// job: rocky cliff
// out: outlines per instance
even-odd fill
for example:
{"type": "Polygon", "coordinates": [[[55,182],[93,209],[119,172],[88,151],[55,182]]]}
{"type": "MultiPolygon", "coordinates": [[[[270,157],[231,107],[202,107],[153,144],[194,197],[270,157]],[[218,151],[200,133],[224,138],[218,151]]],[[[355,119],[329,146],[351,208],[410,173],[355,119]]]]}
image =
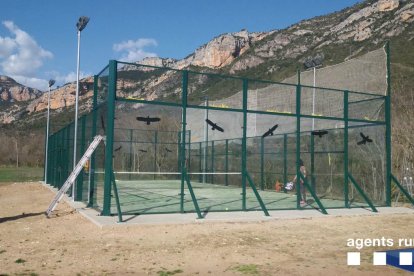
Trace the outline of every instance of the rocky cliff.
{"type": "Polygon", "coordinates": [[[5,76],[0,76],[0,104],[3,102],[7,102],[11,103],[16,102],[20,102],[32,100],[40,96],[42,92],[36,89],[30,88],[22,85],[18,83],[13,79],[9,77],[5,76]]]}

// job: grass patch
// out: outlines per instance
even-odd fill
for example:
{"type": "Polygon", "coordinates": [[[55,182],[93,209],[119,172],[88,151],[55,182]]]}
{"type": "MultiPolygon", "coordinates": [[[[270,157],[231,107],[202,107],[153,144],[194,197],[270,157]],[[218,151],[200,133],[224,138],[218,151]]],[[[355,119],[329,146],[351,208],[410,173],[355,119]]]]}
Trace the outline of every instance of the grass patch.
{"type": "Polygon", "coordinates": [[[179,269],[175,269],[177,270],[170,271],[162,270],[164,271],[159,271],[156,273],[160,276],[168,276],[177,274],[182,273],[183,273],[183,270],[179,269]]]}
{"type": "Polygon", "coordinates": [[[20,258],[15,261],[15,263],[21,264],[19,263],[23,263],[27,262],[23,259],[20,258]]]}
{"type": "Polygon", "coordinates": [[[0,167],[0,182],[14,182],[35,181],[39,181],[43,179],[43,168],[41,167],[18,167],[20,168],[12,167],[0,167]]]}
{"type": "Polygon", "coordinates": [[[246,265],[240,265],[233,268],[232,270],[239,272],[246,275],[259,275],[259,271],[257,269],[257,265],[253,264],[248,264],[246,265]]]}
{"type": "Polygon", "coordinates": [[[0,250],[0,254],[2,254],[6,252],[6,250],[0,250]]]}

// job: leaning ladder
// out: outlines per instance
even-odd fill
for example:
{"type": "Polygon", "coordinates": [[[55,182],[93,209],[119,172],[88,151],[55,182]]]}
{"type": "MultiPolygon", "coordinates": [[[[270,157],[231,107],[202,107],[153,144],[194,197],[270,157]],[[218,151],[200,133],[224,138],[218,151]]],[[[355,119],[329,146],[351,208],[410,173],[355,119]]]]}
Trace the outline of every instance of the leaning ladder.
{"type": "Polygon", "coordinates": [[[105,139],[105,137],[100,135],[97,135],[89,146],[85,153],[67,179],[61,188],[58,192],[48,208],[46,212],[46,216],[49,217],[65,194],[71,186],[72,186],[83,167],[91,156],[101,141],[105,139]]]}

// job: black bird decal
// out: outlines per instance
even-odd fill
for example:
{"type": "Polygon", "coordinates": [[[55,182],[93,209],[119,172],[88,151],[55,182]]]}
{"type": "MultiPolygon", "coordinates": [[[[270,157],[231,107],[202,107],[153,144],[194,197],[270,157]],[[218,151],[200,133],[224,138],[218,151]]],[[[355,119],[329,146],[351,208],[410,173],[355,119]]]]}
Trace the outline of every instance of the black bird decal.
{"type": "Polygon", "coordinates": [[[311,134],[314,135],[319,136],[320,138],[325,135],[328,134],[328,131],[324,130],[315,130],[317,131],[312,131],[311,134]]]}
{"type": "Polygon", "coordinates": [[[224,132],[224,129],[219,126],[215,123],[208,119],[206,119],[206,122],[211,126],[213,131],[216,130],[221,131],[219,132],[224,132]]]}
{"type": "Polygon", "coordinates": [[[143,122],[144,122],[148,125],[149,125],[153,122],[158,122],[162,119],[156,117],[152,118],[148,116],[146,117],[136,117],[137,120],[143,122]]]}
{"type": "Polygon", "coordinates": [[[275,125],[262,135],[262,138],[269,136],[269,135],[272,136],[274,135],[274,131],[278,128],[278,124],[275,125]]]}
{"type": "Polygon", "coordinates": [[[360,136],[361,136],[363,140],[358,142],[357,141],[357,145],[360,145],[368,143],[366,142],[370,143],[374,141],[368,137],[370,136],[366,136],[361,132],[360,131],[360,136]]]}
{"type": "Polygon", "coordinates": [[[172,150],[171,150],[166,147],[165,146],[165,150],[168,152],[172,152],[172,150]]]}
{"type": "Polygon", "coordinates": [[[105,132],[105,124],[104,117],[105,116],[101,115],[101,125],[104,132],[105,132]]]}
{"type": "Polygon", "coordinates": [[[140,149],[139,152],[147,152],[147,150],[140,149]]]}
{"type": "Polygon", "coordinates": [[[120,146],[114,150],[116,152],[120,150],[121,150],[122,146],[120,146]]]}

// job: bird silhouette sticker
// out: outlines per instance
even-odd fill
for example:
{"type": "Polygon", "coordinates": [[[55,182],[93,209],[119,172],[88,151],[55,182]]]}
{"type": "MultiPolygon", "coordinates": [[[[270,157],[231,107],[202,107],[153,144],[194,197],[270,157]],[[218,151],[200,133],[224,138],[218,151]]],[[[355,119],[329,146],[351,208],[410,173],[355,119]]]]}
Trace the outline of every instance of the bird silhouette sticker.
{"type": "Polygon", "coordinates": [[[148,116],[146,117],[137,117],[135,118],[139,121],[144,122],[148,125],[150,125],[152,123],[158,122],[162,119],[155,117],[152,118],[148,116]]]}
{"type": "Polygon", "coordinates": [[[315,136],[319,136],[319,138],[321,138],[325,135],[328,134],[328,131],[324,130],[315,130],[317,131],[312,131],[311,134],[315,136]]]}
{"type": "Polygon", "coordinates": [[[366,135],[364,135],[361,131],[360,133],[361,138],[362,136],[362,140],[358,142],[357,141],[357,145],[362,145],[368,143],[366,142],[370,143],[374,141],[368,137],[370,136],[366,135]]]}
{"type": "Polygon", "coordinates": [[[278,124],[275,125],[262,135],[262,138],[264,138],[270,135],[271,136],[275,135],[274,134],[274,131],[278,128],[278,124]]]}
{"type": "Polygon", "coordinates": [[[215,123],[208,119],[206,119],[206,122],[211,126],[213,131],[216,130],[221,131],[219,132],[224,132],[224,129],[219,126],[215,123]]]}

